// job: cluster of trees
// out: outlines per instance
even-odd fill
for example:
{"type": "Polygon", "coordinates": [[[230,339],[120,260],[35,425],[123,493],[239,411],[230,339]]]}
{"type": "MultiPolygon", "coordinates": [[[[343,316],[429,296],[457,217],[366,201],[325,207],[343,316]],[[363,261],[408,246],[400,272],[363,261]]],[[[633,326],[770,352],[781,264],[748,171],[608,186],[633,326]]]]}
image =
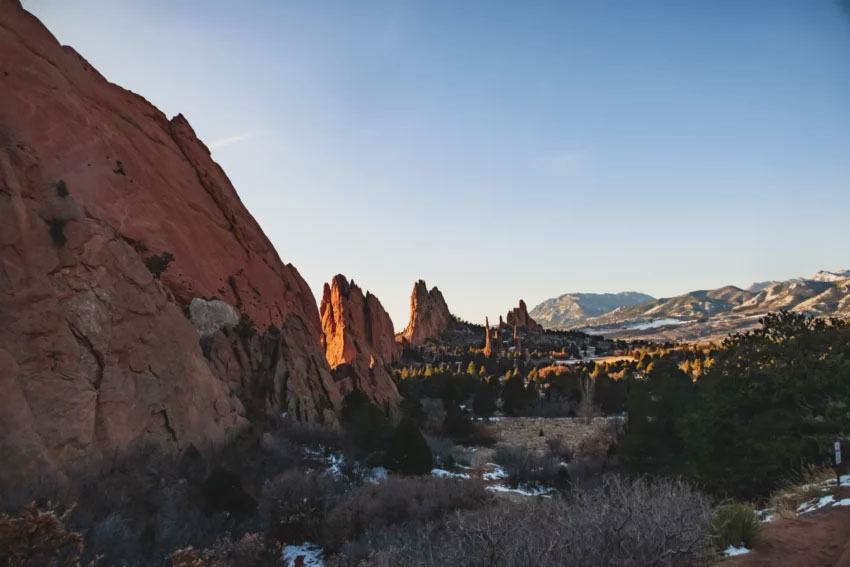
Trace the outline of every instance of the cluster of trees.
{"type": "Polygon", "coordinates": [[[629,422],[620,450],[624,465],[635,471],[682,475],[717,493],[749,499],[766,495],[797,470],[810,465],[827,464],[833,443],[850,430],[850,324],[837,320],[827,321],[789,312],[766,315],[761,329],[729,337],[711,356],[712,363],[701,365],[701,374],[694,380],[674,357],[666,356],[650,363],[644,379],[634,381],[627,403],[629,422]]]}

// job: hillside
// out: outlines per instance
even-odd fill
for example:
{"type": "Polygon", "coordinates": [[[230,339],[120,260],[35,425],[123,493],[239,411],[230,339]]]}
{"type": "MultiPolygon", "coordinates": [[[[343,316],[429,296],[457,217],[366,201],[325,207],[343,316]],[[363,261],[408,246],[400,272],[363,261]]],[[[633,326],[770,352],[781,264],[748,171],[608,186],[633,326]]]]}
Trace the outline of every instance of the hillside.
{"type": "Polygon", "coordinates": [[[535,307],[532,314],[546,325],[570,329],[577,329],[614,338],[628,338],[652,340],[687,340],[692,341],[716,339],[730,333],[755,327],[760,317],[771,311],[788,310],[822,316],[850,317],[850,278],[846,277],[847,271],[820,271],[808,278],[795,278],[780,282],[770,281],[753,284],[746,290],[731,285],[715,289],[692,291],[675,297],[655,299],[635,304],[618,306],[606,311],[602,302],[598,303],[602,312],[596,315],[584,316],[590,310],[582,310],[575,297],[594,294],[570,294],[548,300],[535,307]]]}
{"type": "Polygon", "coordinates": [[[539,304],[531,310],[530,315],[545,328],[549,329],[570,327],[591,318],[603,315],[616,309],[646,303],[655,299],[651,296],[637,292],[621,292],[619,293],[567,293],[555,298],[551,298],[539,304]]]}

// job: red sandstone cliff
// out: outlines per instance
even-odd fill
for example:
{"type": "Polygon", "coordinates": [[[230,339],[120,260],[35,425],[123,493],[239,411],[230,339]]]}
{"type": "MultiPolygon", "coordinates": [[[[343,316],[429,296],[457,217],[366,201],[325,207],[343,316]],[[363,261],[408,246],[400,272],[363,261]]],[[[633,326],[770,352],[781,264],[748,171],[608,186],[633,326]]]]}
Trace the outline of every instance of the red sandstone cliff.
{"type": "Polygon", "coordinates": [[[377,297],[367,292],[365,296],[360,288],[353,281],[349,282],[343,275],[336,275],[330,284],[325,284],[320,308],[323,334],[322,340],[327,360],[337,377],[343,394],[355,388],[364,392],[374,401],[385,408],[394,409],[399,402],[399,395],[387,367],[401,352],[395,341],[393,323],[377,297]],[[347,364],[350,368],[340,368],[347,364]]]}
{"type": "Polygon", "coordinates": [[[0,456],[0,489],[20,479],[66,472],[144,443],[174,450],[220,443],[253,412],[275,415],[285,411],[302,420],[334,422],[343,397],[323,353],[321,323],[314,297],[294,267],[283,262],[239,198],[229,181],[182,115],[170,120],[143,98],[108,82],[70,47],[61,47],[47,29],[14,1],[0,2],[0,392],[0,456]],[[259,332],[251,333],[247,318],[239,331],[232,326],[239,315],[247,316],[259,332]],[[193,298],[200,309],[188,308],[193,298]]]}
{"type": "Polygon", "coordinates": [[[520,329],[527,330],[531,332],[543,332],[543,327],[531,318],[528,312],[525,302],[521,299],[517,308],[515,308],[509,311],[506,318],[506,324],[509,326],[514,326],[520,329]]]}
{"type": "Polygon", "coordinates": [[[406,342],[414,346],[421,344],[428,338],[437,338],[452,325],[453,319],[441,292],[435,286],[429,291],[426,284],[422,279],[415,283],[411,296],[410,307],[410,320],[404,331],[397,336],[398,342],[406,342]]]}

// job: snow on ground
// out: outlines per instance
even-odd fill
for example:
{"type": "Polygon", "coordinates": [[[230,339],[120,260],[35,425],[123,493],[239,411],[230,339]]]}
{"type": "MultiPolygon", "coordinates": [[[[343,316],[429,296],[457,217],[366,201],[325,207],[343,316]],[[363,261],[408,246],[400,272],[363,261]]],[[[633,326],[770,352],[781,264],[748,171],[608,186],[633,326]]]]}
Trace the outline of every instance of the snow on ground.
{"type": "Polygon", "coordinates": [[[734,556],[743,555],[749,553],[751,550],[745,547],[737,547],[730,545],[724,552],[724,556],[730,557],[734,556]]]}
{"type": "Polygon", "coordinates": [[[487,481],[500,480],[506,479],[509,475],[498,465],[494,463],[488,463],[484,466],[491,468],[493,470],[483,473],[482,478],[487,481]]]}
{"type": "Polygon", "coordinates": [[[469,474],[463,473],[457,473],[449,471],[442,469],[436,468],[431,470],[431,474],[434,476],[444,478],[456,478],[467,479],[471,478],[469,474]]]}
{"type": "Polygon", "coordinates": [[[324,553],[322,548],[314,544],[308,543],[296,546],[288,546],[284,548],[282,556],[283,563],[285,567],[324,567],[324,563],[323,559],[324,553]],[[302,558],[302,563],[298,562],[298,558],[302,558]]]}
{"type": "Polygon", "coordinates": [[[378,466],[380,467],[374,467],[370,469],[364,478],[365,481],[375,484],[382,482],[387,480],[388,474],[389,471],[386,468],[378,466]]]}
{"type": "Polygon", "coordinates": [[[673,318],[663,318],[630,326],[625,329],[630,330],[646,330],[671,325],[680,325],[691,321],[687,321],[673,318]]]}
{"type": "Polygon", "coordinates": [[[800,505],[797,511],[798,515],[809,513],[833,504],[834,502],[834,495],[828,495],[820,498],[820,499],[804,503],[800,505]]]}
{"type": "Polygon", "coordinates": [[[491,485],[486,487],[486,490],[494,492],[514,493],[526,496],[539,496],[548,498],[552,498],[550,493],[554,491],[552,488],[537,484],[528,484],[526,485],[521,485],[517,488],[513,488],[503,485],[491,485]]]}

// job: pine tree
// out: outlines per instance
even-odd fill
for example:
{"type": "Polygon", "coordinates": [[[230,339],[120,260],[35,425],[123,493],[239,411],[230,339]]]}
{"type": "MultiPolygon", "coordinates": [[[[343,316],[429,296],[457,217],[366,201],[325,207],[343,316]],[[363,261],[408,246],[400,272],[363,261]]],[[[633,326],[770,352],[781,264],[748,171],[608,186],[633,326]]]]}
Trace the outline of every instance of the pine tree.
{"type": "Polygon", "coordinates": [[[408,417],[403,417],[395,429],[391,438],[387,455],[387,466],[392,470],[405,474],[426,474],[430,472],[433,466],[433,456],[430,449],[415,422],[408,417]]]}

